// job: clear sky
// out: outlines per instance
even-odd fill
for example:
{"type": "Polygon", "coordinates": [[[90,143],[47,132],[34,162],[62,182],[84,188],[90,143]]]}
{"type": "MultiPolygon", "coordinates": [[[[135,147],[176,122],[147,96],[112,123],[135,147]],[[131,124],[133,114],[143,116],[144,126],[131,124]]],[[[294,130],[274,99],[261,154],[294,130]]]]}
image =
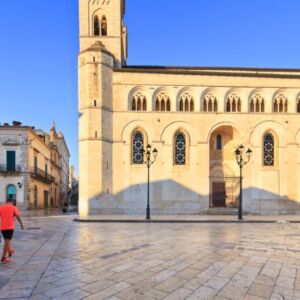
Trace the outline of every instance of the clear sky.
{"type": "MultiPolygon", "coordinates": [[[[146,0],[127,0],[125,22],[128,27],[129,39],[129,65],[231,66],[300,68],[300,20],[299,16],[300,0],[146,0]]],[[[77,168],[77,65],[78,43],[78,7],[77,0],[1,0],[0,25],[0,123],[18,120],[24,124],[47,130],[55,119],[57,129],[64,133],[72,156],[71,161],[77,168]]]]}

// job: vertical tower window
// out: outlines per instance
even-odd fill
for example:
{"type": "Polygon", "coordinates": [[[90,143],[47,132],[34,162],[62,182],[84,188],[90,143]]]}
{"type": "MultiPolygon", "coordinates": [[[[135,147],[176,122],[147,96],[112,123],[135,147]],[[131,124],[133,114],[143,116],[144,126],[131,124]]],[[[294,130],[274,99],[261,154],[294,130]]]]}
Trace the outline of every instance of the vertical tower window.
{"type": "Polygon", "coordinates": [[[133,133],[132,144],[132,160],[133,164],[143,164],[143,157],[144,141],[144,137],[141,131],[136,131],[133,133]]]}
{"type": "Polygon", "coordinates": [[[297,104],[297,113],[300,113],[300,99],[298,99],[297,104]]]}
{"type": "Polygon", "coordinates": [[[94,101],[94,107],[98,106],[97,105],[97,101],[95,99],[94,101]]]}
{"type": "Polygon", "coordinates": [[[103,16],[101,22],[101,35],[103,36],[107,36],[107,21],[105,16],[103,16]]]}
{"type": "Polygon", "coordinates": [[[264,137],[264,166],[274,166],[274,138],[272,134],[271,133],[267,133],[264,137]]]}
{"type": "Polygon", "coordinates": [[[185,165],[186,161],[186,142],[185,135],[181,132],[177,132],[175,136],[175,165],[185,165]]]}
{"type": "Polygon", "coordinates": [[[218,150],[222,150],[222,136],[221,135],[217,135],[216,142],[216,149],[218,150]]]}
{"type": "Polygon", "coordinates": [[[94,18],[94,36],[100,36],[100,25],[98,16],[96,15],[94,18]]]}

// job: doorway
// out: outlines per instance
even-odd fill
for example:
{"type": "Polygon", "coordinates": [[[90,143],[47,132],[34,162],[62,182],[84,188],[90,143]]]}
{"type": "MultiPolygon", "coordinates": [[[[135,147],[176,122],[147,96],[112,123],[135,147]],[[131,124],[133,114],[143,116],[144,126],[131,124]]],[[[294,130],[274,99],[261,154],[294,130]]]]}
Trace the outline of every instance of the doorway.
{"type": "Polygon", "coordinates": [[[226,207],[226,193],[225,182],[213,182],[212,185],[212,201],[213,207],[226,207]]]}
{"type": "Polygon", "coordinates": [[[44,191],[44,208],[48,208],[48,191],[44,191]]]}

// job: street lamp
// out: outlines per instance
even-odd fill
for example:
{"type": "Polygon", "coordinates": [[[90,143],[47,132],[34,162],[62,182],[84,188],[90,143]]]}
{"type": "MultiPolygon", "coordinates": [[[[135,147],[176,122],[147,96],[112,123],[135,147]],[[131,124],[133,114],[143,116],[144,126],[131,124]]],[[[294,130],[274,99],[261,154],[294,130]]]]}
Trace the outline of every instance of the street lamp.
{"type": "Polygon", "coordinates": [[[150,168],[151,166],[156,160],[158,152],[158,151],[155,147],[152,151],[152,146],[149,144],[148,143],[146,150],[143,149],[143,153],[147,154],[146,155],[144,162],[146,164],[148,172],[147,191],[147,204],[146,215],[146,219],[149,220],[151,219],[150,214],[150,168]]]}
{"type": "Polygon", "coordinates": [[[243,156],[245,147],[242,145],[240,145],[235,151],[235,155],[237,163],[240,169],[240,185],[239,204],[238,215],[238,219],[241,220],[243,219],[242,204],[242,170],[243,166],[247,164],[250,160],[252,153],[252,151],[249,147],[248,150],[246,152],[247,159],[244,159],[243,156]]]}

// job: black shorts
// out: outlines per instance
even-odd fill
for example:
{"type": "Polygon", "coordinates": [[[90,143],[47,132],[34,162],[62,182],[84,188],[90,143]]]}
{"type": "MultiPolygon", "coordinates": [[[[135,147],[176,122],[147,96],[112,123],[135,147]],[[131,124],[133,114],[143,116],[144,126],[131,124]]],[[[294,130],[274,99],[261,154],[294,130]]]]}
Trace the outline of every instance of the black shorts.
{"type": "Polygon", "coordinates": [[[8,240],[12,240],[14,232],[14,230],[2,230],[1,233],[2,231],[3,238],[8,240]]]}

